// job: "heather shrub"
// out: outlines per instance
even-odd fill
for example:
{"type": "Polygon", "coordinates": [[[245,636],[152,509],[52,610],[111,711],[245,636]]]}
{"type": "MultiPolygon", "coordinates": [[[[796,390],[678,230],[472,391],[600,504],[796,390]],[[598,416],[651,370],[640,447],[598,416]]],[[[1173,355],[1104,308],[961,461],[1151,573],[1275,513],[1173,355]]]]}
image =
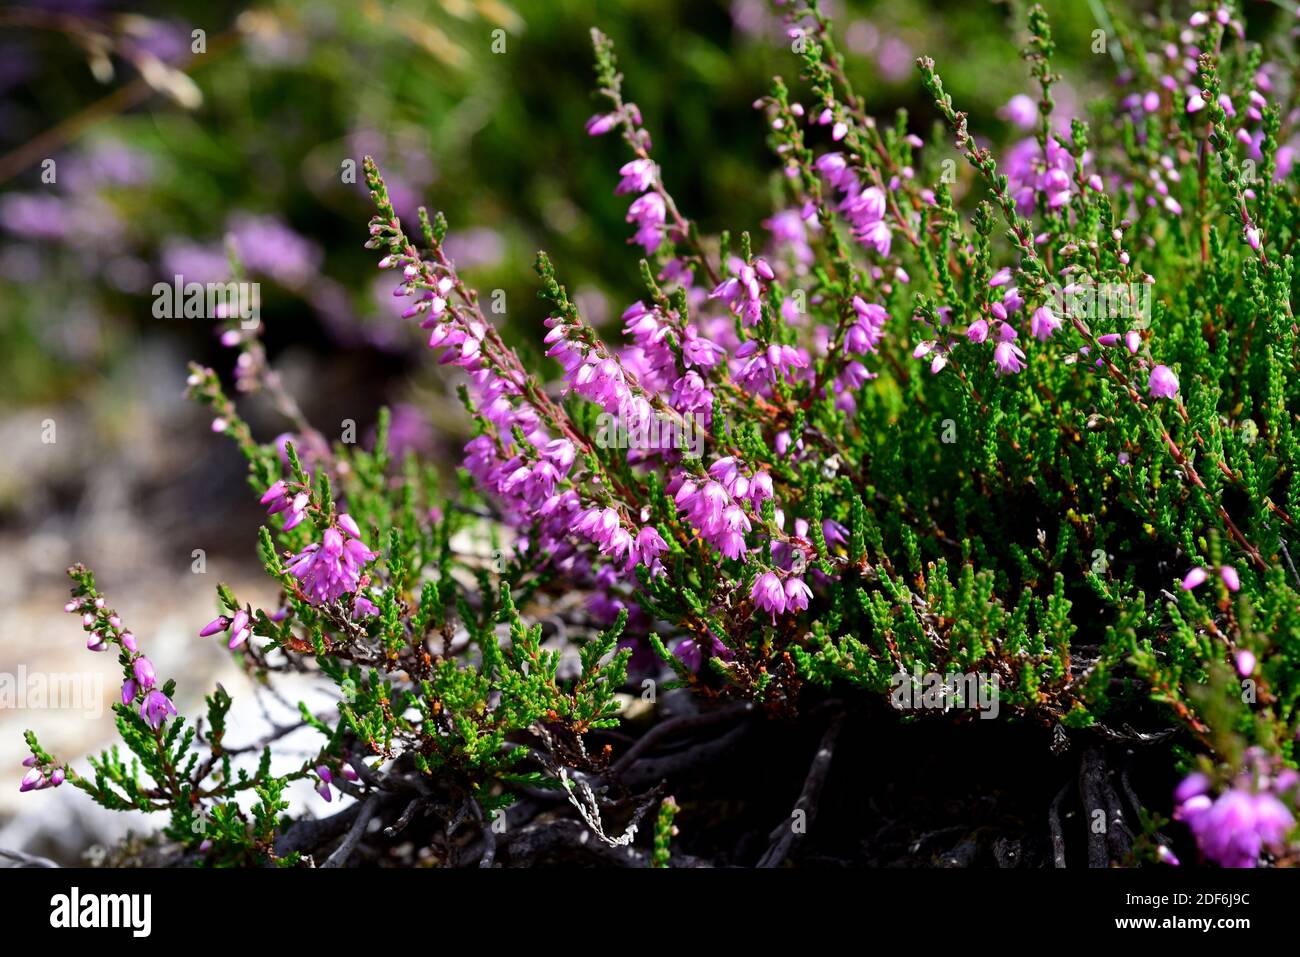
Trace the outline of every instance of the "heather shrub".
{"type": "MultiPolygon", "coordinates": [[[[866,721],[875,735],[924,721],[958,734],[986,718],[1050,729],[1057,750],[1076,756],[1088,864],[1179,863],[1172,841],[1192,839],[1183,858],[1229,866],[1295,863],[1299,579],[1287,545],[1300,503],[1295,464],[1296,350],[1291,249],[1297,230],[1288,34],[1249,40],[1232,5],[1146,25],[1110,12],[1119,68],[1112,93],[1070,117],[1055,108],[1055,45],[1043,10],[1029,10],[1023,56],[1032,91],[1006,107],[1024,139],[990,149],[944,88],[939,64],[916,60],[936,118],[924,139],[904,113],[878,122],[850,86],[830,23],[816,6],[784,5],[793,73],[755,100],[755,122],[766,125],[780,192],[764,234],[704,235],[667,188],[680,157],[659,156],[632,96],[649,78],[620,74],[611,40],[593,30],[598,108],[585,133],[622,139],[628,157],[610,188],[627,199],[627,234],[642,252],[641,293],[610,336],[589,323],[565,287],[565,263],[536,256],[543,323],[504,335],[493,298],[468,287],[445,249],[450,226],[440,213],[401,219],[377,165],[363,169],[376,209],[365,243],[456,382],[473,429],[451,497],[435,463],[388,454],[384,419],[371,449],[330,442],[304,419],[270,367],[256,330],[227,319],[239,391],[269,391],[289,419],[289,440],[258,441],[214,370],[193,366],[188,389],[248,460],[250,484],[269,512],[258,554],[283,595],[278,608],[256,608],[220,587],[218,617],[200,633],[225,640],[256,682],[286,671],[317,671],[338,686],[337,714],[301,713],[320,751],[288,772],[272,771],[273,741],[254,760],[223,741],[230,696],[216,689],[202,718],[181,716],[138,642],[79,566],[67,610],[81,617],[92,650],[117,652],[125,679],[116,721],[124,744],[78,769],[32,745],[26,789],[70,782],[103,806],[164,813],[172,862],[348,864],[363,844],[392,863],[412,860],[399,835],[420,828],[438,864],[519,864],[585,853],[618,864],[723,863],[674,850],[674,828],[689,828],[690,802],[673,793],[732,740],[718,726],[809,725],[820,735],[791,816],[745,864],[794,861],[848,721],[866,721]],[[1182,779],[1174,794],[1139,795],[1108,762],[1115,747],[1166,748],[1182,779]],[[286,817],[285,787],[300,779],[356,799],[332,818],[286,817]]],[[[1050,862],[1067,861],[1059,800],[1041,810],[1050,862]]]]}

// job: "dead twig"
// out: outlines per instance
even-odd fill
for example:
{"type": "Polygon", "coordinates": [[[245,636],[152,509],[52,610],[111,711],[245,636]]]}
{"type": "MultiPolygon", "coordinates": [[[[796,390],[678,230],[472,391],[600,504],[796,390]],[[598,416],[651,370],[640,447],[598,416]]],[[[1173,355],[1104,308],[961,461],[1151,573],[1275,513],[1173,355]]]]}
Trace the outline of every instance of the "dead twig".
{"type": "Polygon", "coordinates": [[[629,768],[650,749],[664,739],[683,732],[711,726],[751,712],[753,704],[745,703],[736,706],[674,718],[655,725],[633,744],[626,753],[615,762],[608,773],[615,778],[629,768]]]}
{"type": "Polygon", "coordinates": [[[1049,826],[1051,834],[1054,866],[1059,869],[1066,867],[1065,845],[1060,814],[1061,805],[1070,788],[1068,781],[1060,790],[1051,803],[1049,811],[1049,826]]]}
{"type": "Polygon", "coordinates": [[[333,852],[322,866],[324,868],[339,868],[345,865],[364,834],[366,828],[378,807],[379,803],[379,795],[371,795],[362,802],[356,817],[339,848],[333,852]]]}
{"type": "Polygon", "coordinates": [[[773,868],[782,864],[805,835],[816,815],[819,797],[832,763],[835,745],[844,720],[843,712],[833,717],[823,734],[805,780],[803,788],[791,814],[791,818],[802,812],[802,828],[796,828],[793,820],[780,823],[772,832],[770,836],[772,842],[757,864],[758,868],[773,868]]]}

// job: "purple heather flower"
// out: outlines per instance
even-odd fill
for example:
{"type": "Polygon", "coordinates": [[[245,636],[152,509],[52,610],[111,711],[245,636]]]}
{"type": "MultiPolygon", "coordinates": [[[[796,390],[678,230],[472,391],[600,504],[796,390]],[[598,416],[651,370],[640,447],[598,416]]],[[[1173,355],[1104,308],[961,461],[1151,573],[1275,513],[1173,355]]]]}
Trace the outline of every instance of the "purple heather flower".
{"type": "Polygon", "coordinates": [[[1238,573],[1232,566],[1225,565],[1220,567],[1220,575],[1223,582],[1230,591],[1235,592],[1239,590],[1240,586],[1240,581],[1238,573]]]}
{"type": "MultiPolygon", "coordinates": [[[[360,578],[365,564],[377,557],[377,553],[371,551],[344,525],[341,529],[333,527],[326,529],[321,543],[309,545],[290,560],[287,570],[299,580],[308,600],[314,604],[325,604],[338,600],[342,595],[356,591],[360,584],[360,578]]],[[[355,523],[349,521],[350,528],[355,529],[355,523]]]]}
{"type": "Polygon", "coordinates": [[[841,154],[835,151],[821,155],[814,163],[815,167],[829,181],[832,186],[839,187],[846,177],[854,175],[848,170],[847,162],[841,154]]]}
{"type": "Polygon", "coordinates": [[[826,153],[815,162],[815,166],[843,196],[837,208],[851,227],[853,238],[864,246],[874,248],[879,255],[888,256],[893,235],[884,219],[887,203],[885,193],[876,186],[863,188],[855,173],[849,168],[843,156],[838,153],[826,153]]]}
{"type": "Polygon", "coordinates": [[[786,579],[784,586],[785,604],[786,610],[796,612],[806,610],[812,595],[811,591],[802,578],[792,576],[786,579]]]}
{"type": "Polygon", "coordinates": [[[1023,129],[1031,129],[1037,121],[1038,112],[1037,105],[1030,97],[1024,94],[1016,94],[999,111],[999,115],[1004,119],[1023,129]]]}
{"type": "Polygon", "coordinates": [[[1250,651],[1245,649],[1241,649],[1237,651],[1235,658],[1236,669],[1240,677],[1247,677],[1253,673],[1257,664],[1256,656],[1250,651]]]}
{"type": "Polygon", "coordinates": [[[1183,590],[1188,591],[1195,589],[1206,581],[1208,575],[1205,569],[1201,567],[1194,567],[1185,574],[1181,586],[1183,590]]]}
{"type": "Polygon", "coordinates": [[[334,799],[329,789],[330,781],[334,781],[334,775],[331,775],[328,767],[322,765],[316,768],[316,776],[321,780],[316,786],[316,792],[327,801],[333,801],[334,799]]]}
{"type": "Polygon", "coordinates": [[[691,672],[698,672],[702,664],[703,658],[702,650],[698,642],[689,638],[679,642],[673,651],[674,656],[691,672]]]}
{"type": "Polygon", "coordinates": [[[346,513],[338,514],[337,523],[346,533],[354,538],[360,539],[362,537],[360,528],[352,517],[346,513]]]}
{"type": "Polygon", "coordinates": [[[884,307],[874,303],[867,303],[859,296],[853,296],[852,305],[858,318],[855,323],[849,326],[845,334],[845,347],[850,353],[862,354],[875,351],[883,336],[883,328],[889,317],[884,307]]]}
{"type": "Polygon", "coordinates": [[[1048,305],[1042,305],[1031,314],[1031,334],[1041,342],[1047,341],[1062,325],[1062,319],[1055,315],[1048,305]]]}
{"type": "Polygon", "coordinates": [[[636,159],[625,164],[620,170],[621,180],[615,191],[618,195],[630,193],[642,193],[649,189],[654,184],[655,166],[651,159],[636,159]]]}
{"type": "Polygon", "coordinates": [[[849,533],[847,528],[839,522],[832,519],[824,519],[822,523],[823,536],[828,546],[832,548],[847,545],[849,541],[849,533]]]}
{"type": "Polygon", "coordinates": [[[999,342],[994,351],[994,361],[998,368],[998,374],[1013,374],[1022,371],[1025,367],[1024,361],[1025,353],[1010,340],[999,342]]]}
{"type": "Polygon", "coordinates": [[[1182,804],[1200,795],[1207,793],[1211,785],[1210,778],[1201,772],[1192,772],[1175,788],[1174,797],[1176,804],[1182,804]]]}
{"type": "Polygon", "coordinates": [[[171,716],[177,715],[177,711],[171,700],[162,691],[155,689],[148,692],[140,708],[140,715],[150,727],[156,730],[171,716]]]}
{"type": "Polygon", "coordinates": [[[140,688],[147,690],[153,687],[156,682],[156,673],[154,667],[147,657],[140,656],[133,662],[133,673],[140,688]]]}
{"type": "Polygon", "coordinates": [[[786,609],[787,599],[781,581],[774,572],[768,571],[759,576],[752,587],[751,596],[754,601],[756,608],[770,612],[774,624],[776,615],[783,613],[786,609]]]}
{"type": "Polygon", "coordinates": [[[615,127],[619,119],[618,114],[614,113],[607,114],[597,114],[590,117],[586,124],[586,130],[590,136],[597,136],[605,134],[615,127]]]}
{"type": "Polygon", "coordinates": [[[1207,795],[1199,795],[1183,803],[1176,809],[1175,818],[1184,821],[1195,836],[1201,852],[1210,860],[1224,867],[1251,868],[1257,866],[1260,854],[1265,850],[1280,851],[1287,835],[1295,823],[1290,811],[1275,795],[1267,791],[1253,792],[1235,786],[1212,801],[1207,795]]]}
{"type": "Polygon", "coordinates": [[[1159,398],[1173,398],[1179,390],[1179,382],[1177,377],[1168,366],[1161,364],[1155,366],[1150,373],[1148,384],[1149,393],[1153,396],[1159,398]]]}
{"type": "Polygon", "coordinates": [[[659,556],[668,550],[668,546],[656,528],[648,525],[639,530],[635,540],[634,548],[637,559],[642,563],[652,568],[656,565],[659,556]]]}
{"type": "Polygon", "coordinates": [[[43,788],[46,782],[44,773],[38,768],[33,767],[25,774],[20,783],[20,793],[43,788]]]}
{"type": "Polygon", "coordinates": [[[241,609],[232,617],[230,628],[231,637],[227,647],[233,650],[241,645],[251,637],[250,617],[248,613],[241,609]]]}
{"type": "Polygon", "coordinates": [[[659,247],[664,237],[664,226],[666,219],[666,206],[662,196],[655,192],[647,192],[634,201],[629,208],[626,220],[638,226],[633,240],[642,246],[647,254],[653,254],[659,247]]]}
{"type": "Polygon", "coordinates": [[[131,678],[124,681],[121,691],[121,698],[123,705],[129,705],[135,698],[138,692],[138,686],[135,679],[131,678]]]}
{"type": "Polygon", "coordinates": [[[50,787],[57,787],[61,785],[66,778],[66,772],[64,768],[54,768],[49,776],[48,783],[50,787]]]}
{"type": "Polygon", "coordinates": [[[353,601],[352,616],[354,619],[359,618],[370,617],[378,614],[378,607],[372,602],[358,592],[353,601]]]}
{"type": "Polygon", "coordinates": [[[725,279],[716,286],[710,294],[710,298],[722,299],[732,313],[740,317],[746,325],[755,325],[762,316],[762,288],[757,270],[750,264],[735,260],[731,268],[735,275],[725,279]]]}
{"type": "MultiPolygon", "coordinates": [[[[673,651],[674,656],[689,670],[693,672],[699,672],[704,660],[704,649],[700,642],[693,638],[689,638],[681,641],[676,645],[673,651]]],[[[709,634],[710,657],[718,657],[724,660],[729,660],[733,657],[733,653],[713,635],[709,634]]]]}
{"type": "Polygon", "coordinates": [[[1053,138],[1048,140],[1045,158],[1036,139],[1031,137],[1020,142],[1009,151],[1004,162],[1017,210],[1028,213],[1036,205],[1038,192],[1046,195],[1049,208],[1056,209],[1066,204],[1071,196],[1072,179],[1076,170],[1075,158],[1053,138]]]}
{"type": "Polygon", "coordinates": [[[287,531],[297,526],[306,516],[305,509],[311,499],[306,492],[299,492],[292,495],[289,488],[282,479],[273,484],[261,498],[260,503],[268,507],[268,514],[273,515],[288,509],[289,513],[283,529],[287,531]]]}

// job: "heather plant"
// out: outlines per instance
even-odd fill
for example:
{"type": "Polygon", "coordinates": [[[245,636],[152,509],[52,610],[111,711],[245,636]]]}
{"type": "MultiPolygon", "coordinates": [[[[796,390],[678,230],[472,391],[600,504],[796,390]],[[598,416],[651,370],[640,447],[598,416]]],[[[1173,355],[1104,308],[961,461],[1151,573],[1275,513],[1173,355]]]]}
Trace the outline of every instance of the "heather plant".
{"type": "MultiPolygon", "coordinates": [[[[621,138],[628,152],[613,191],[627,198],[628,241],[640,249],[642,296],[623,313],[619,340],[598,332],[566,290],[563,264],[537,254],[543,363],[508,340],[445,249],[449,225],[439,213],[403,222],[374,161],[363,168],[376,208],[366,244],[458,386],[474,429],[453,491],[433,464],[388,454],[383,417],[372,450],[330,443],[302,417],[271,368],[255,331],[228,320],[242,390],[268,390],[291,422],[287,440],[257,442],[213,370],[193,366],[189,390],[248,459],[250,482],[269,515],[258,550],[282,597],[276,609],[255,608],[221,587],[219,616],[201,632],[225,640],[256,681],[307,669],[337,685],[337,714],[301,713],[321,749],[289,774],[272,774],[270,744],[250,771],[222,739],[230,697],[218,690],[201,722],[185,718],[85,569],[74,567],[72,602],[94,649],[117,651],[125,679],[116,721],[131,762],[112,749],[83,774],[32,744],[29,789],[70,781],[104,806],[164,812],[179,861],[347,864],[363,840],[395,849],[399,833],[434,820],[439,863],[527,863],[582,846],[612,862],[702,863],[670,846],[690,826],[689,798],[665,785],[699,767],[667,744],[723,724],[811,722],[824,731],[791,819],[813,818],[846,714],[865,715],[877,735],[902,722],[996,718],[1052,729],[1058,749],[1076,754],[1089,864],[1175,862],[1170,824],[1107,765],[1109,747],[1167,742],[1185,779],[1174,794],[1147,798],[1188,826],[1200,859],[1232,867],[1297,862],[1295,745],[1300,684],[1299,577],[1287,546],[1300,502],[1296,463],[1295,199],[1293,54],[1285,34],[1250,42],[1231,3],[1151,26],[1109,19],[1121,69],[1113,90],[1076,117],[1057,113],[1054,39],[1042,8],[1028,11],[1023,57],[1035,90],[1007,106],[1026,137],[997,151],[984,144],[927,57],[916,60],[937,121],[927,142],[902,112],[889,124],[867,115],[820,8],[781,4],[798,76],[755,100],[780,172],[768,236],[703,233],[668,191],[677,159],[659,157],[608,38],[593,30],[599,108],[586,133],[621,138]],[[286,819],[285,786],[302,778],[357,799],[335,817],[286,819]],[[655,715],[636,740],[613,735],[641,694],[655,715]],[[687,713],[669,717],[660,704],[685,699],[687,713]],[[886,700],[903,715],[868,710],[886,700]]],[[[803,830],[779,822],[760,865],[792,859],[803,830]]],[[[1058,803],[1044,810],[1055,864],[1067,860],[1058,803]]]]}

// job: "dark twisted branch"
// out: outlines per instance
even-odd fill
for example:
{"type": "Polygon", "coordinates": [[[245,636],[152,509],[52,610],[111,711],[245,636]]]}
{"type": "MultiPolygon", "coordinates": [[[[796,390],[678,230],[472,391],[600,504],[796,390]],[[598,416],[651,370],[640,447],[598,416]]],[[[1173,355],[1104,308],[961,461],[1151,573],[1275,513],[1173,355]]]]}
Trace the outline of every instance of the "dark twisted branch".
{"type": "Polygon", "coordinates": [[[845,717],[841,711],[834,715],[822,736],[805,780],[803,788],[791,814],[802,811],[804,815],[804,827],[800,830],[795,829],[792,822],[787,820],[778,825],[770,834],[771,843],[757,864],[758,868],[774,868],[780,866],[803,838],[817,815],[818,800],[833,760],[835,745],[845,717]]]}

